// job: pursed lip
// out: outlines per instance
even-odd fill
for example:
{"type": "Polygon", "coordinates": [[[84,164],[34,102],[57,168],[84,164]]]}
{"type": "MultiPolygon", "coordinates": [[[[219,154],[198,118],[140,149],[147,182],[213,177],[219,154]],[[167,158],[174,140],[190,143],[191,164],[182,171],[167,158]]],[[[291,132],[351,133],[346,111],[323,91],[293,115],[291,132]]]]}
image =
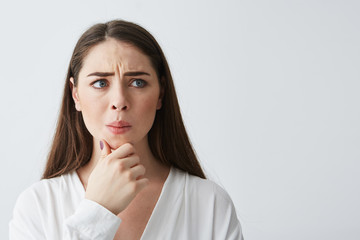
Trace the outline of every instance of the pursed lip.
{"type": "Polygon", "coordinates": [[[128,122],[124,121],[115,121],[106,125],[110,132],[117,135],[118,134],[123,134],[127,132],[131,129],[131,125],[128,122]]]}
{"type": "Polygon", "coordinates": [[[120,128],[127,127],[131,127],[130,123],[129,123],[125,121],[121,120],[122,121],[114,121],[106,125],[106,126],[111,127],[120,128]]]}

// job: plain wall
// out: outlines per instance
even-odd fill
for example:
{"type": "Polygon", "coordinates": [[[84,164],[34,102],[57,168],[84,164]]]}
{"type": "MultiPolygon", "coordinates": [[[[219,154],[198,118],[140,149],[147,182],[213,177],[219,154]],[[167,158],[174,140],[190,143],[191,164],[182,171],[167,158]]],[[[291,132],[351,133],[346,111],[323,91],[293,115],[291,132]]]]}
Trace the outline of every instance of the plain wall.
{"type": "Polygon", "coordinates": [[[0,49],[1,85],[0,104],[1,108],[0,141],[1,171],[0,179],[1,195],[0,237],[5,240],[8,235],[8,225],[17,195],[40,178],[53,134],[59,109],[67,66],[75,43],[84,30],[93,24],[117,18],[133,21],[145,27],[157,38],[167,57],[173,74],[186,127],[202,164],[209,176],[228,191],[236,207],[246,240],[314,239],[360,239],[360,107],[360,70],[360,2],[347,0],[294,0],[194,1],[190,0],[174,1],[159,0],[147,1],[23,1],[0,1],[0,49]]]}

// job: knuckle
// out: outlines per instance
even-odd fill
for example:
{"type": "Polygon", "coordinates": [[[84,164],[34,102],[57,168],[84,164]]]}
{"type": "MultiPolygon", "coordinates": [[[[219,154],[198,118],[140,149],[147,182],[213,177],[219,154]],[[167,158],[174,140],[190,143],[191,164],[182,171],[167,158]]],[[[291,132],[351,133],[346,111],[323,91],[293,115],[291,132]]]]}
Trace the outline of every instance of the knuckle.
{"type": "Polygon", "coordinates": [[[133,175],[131,171],[127,171],[125,174],[125,178],[129,181],[131,181],[133,179],[133,175]]]}
{"type": "Polygon", "coordinates": [[[119,161],[118,165],[118,169],[121,173],[122,172],[126,169],[125,165],[123,161],[119,161]]]}
{"type": "Polygon", "coordinates": [[[125,143],[124,146],[127,151],[132,152],[134,151],[134,149],[133,145],[129,143],[125,143]]]}

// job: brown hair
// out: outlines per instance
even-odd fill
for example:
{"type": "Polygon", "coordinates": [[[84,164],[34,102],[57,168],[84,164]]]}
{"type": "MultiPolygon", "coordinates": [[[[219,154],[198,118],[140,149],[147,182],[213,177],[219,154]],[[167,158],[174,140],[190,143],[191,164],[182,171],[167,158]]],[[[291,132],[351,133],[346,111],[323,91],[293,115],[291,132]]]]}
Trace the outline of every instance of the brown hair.
{"type": "Polygon", "coordinates": [[[149,146],[155,158],[163,164],[181,169],[191,174],[202,178],[206,178],[193,149],[184,126],[175,90],[173,81],[167,61],[159,45],[153,36],[143,28],[136,24],[121,20],[115,20],[102,24],[97,24],[85,31],[78,41],[73,52],[68,69],[64,89],[64,93],[56,130],[44,172],[42,178],[46,179],[62,175],[79,168],[89,162],[93,149],[93,137],[88,131],[85,125],[82,117],[82,113],[77,111],[75,107],[71,92],[70,78],[74,77],[74,85],[77,86],[78,78],[85,57],[91,48],[110,37],[120,41],[129,43],[135,46],[148,56],[157,74],[163,92],[161,109],[157,110],[156,116],[153,125],[148,134],[148,138],[149,146]]]}

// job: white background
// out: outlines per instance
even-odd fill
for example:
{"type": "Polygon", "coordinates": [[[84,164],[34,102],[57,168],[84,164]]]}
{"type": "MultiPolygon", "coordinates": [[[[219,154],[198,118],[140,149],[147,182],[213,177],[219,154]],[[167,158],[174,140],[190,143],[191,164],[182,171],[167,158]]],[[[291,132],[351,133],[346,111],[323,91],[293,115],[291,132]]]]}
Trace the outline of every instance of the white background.
{"type": "Polygon", "coordinates": [[[173,74],[185,123],[201,162],[209,176],[225,188],[233,199],[247,240],[312,239],[360,239],[360,80],[360,2],[347,0],[291,0],[195,1],[191,0],[173,1],[164,0],[140,1],[24,1],[0,2],[0,48],[1,86],[0,103],[1,115],[0,134],[1,176],[0,180],[1,194],[0,237],[6,240],[11,212],[18,194],[40,178],[53,134],[59,108],[67,66],[75,43],[83,31],[93,24],[117,18],[133,21],[145,27],[157,38],[167,57],[173,74]]]}

